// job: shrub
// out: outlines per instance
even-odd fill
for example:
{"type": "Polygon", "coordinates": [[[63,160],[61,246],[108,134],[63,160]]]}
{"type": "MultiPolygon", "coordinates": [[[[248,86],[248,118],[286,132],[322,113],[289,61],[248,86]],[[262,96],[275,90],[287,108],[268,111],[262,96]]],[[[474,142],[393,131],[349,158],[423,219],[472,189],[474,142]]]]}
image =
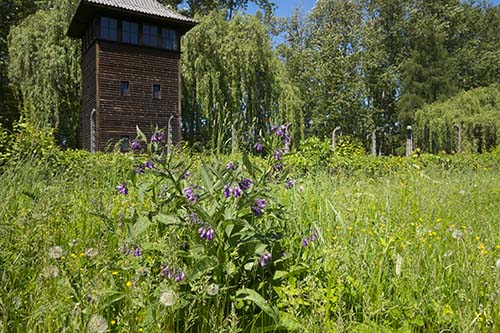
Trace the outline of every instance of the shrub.
{"type": "Polygon", "coordinates": [[[128,180],[116,185],[117,195],[125,196],[127,203],[121,202],[111,218],[123,221],[126,232],[122,235],[123,248],[130,253],[140,251],[140,255],[146,255],[152,258],[148,268],[156,272],[153,294],[160,298],[150,304],[152,310],[159,303],[171,305],[175,315],[168,326],[183,330],[208,331],[209,318],[203,316],[189,320],[190,307],[199,307],[199,311],[208,304],[215,307],[221,318],[226,318],[236,311],[240,316],[243,327],[251,327],[259,317],[259,326],[279,327],[286,324],[280,323],[280,314],[274,303],[277,296],[273,288],[275,272],[285,270],[284,246],[286,213],[282,206],[270,195],[270,188],[282,182],[283,171],[282,158],[288,149],[286,127],[279,127],[285,129],[282,136],[277,128],[275,137],[263,138],[267,158],[265,168],[258,167],[244,154],[240,160],[222,164],[217,158],[209,165],[203,162],[196,173],[192,171],[192,165],[172,154],[165,154],[161,133],[149,140],[140,131],[136,141],[147,147],[145,156],[138,155],[135,160],[136,165],[128,180]],[[272,150],[273,140],[284,142],[286,147],[272,150]]]}

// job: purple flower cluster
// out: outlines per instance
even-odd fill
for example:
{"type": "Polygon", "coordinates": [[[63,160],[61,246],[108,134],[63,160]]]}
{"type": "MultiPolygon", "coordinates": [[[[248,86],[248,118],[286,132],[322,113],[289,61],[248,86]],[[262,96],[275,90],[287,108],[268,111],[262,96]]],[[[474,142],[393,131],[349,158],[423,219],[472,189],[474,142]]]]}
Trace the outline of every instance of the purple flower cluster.
{"type": "Polygon", "coordinates": [[[281,162],[278,162],[274,164],[273,167],[274,171],[279,172],[283,170],[284,166],[281,162]]]}
{"type": "Polygon", "coordinates": [[[141,150],[142,148],[142,147],[139,141],[134,140],[131,142],[131,146],[132,150],[137,151],[141,150]]]}
{"type": "Polygon", "coordinates": [[[121,253],[128,255],[135,255],[133,256],[138,257],[142,256],[142,250],[138,245],[134,247],[136,248],[128,248],[124,246],[119,247],[118,250],[121,253]]]}
{"type": "Polygon", "coordinates": [[[286,153],[290,150],[291,138],[290,134],[288,132],[288,128],[291,124],[286,124],[284,125],[276,126],[272,127],[272,131],[277,137],[281,138],[284,144],[284,150],[283,148],[284,153],[286,153]]]}
{"type": "Polygon", "coordinates": [[[198,233],[200,234],[200,238],[203,240],[207,240],[209,241],[213,240],[214,232],[213,228],[211,226],[207,225],[205,226],[203,226],[198,229],[198,233]]]}
{"type": "Polygon", "coordinates": [[[128,194],[128,190],[126,186],[126,183],[122,183],[117,186],[116,185],[116,190],[121,194],[126,195],[128,194]]]}
{"type": "Polygon", "coordinates": [[[186,274],[182,270],[178,271],[177,272],[175,268],[170,268],[166,263],[160,273],[161,278],[162,277],[166,277],[177,282],[179,282],[185,279],[186,278],[186,274]]]}
{"type": "Polygon", "coordinates": [[[145,167],[149,169],[153,169],[155,167],[154,163],[148,160],[145,164],[145,167]]]}
{"type": "Polygon", "coordinates": [[[225,185],[224,187],[223,194],[225,198],[229,198],[231,196],[232,192],[232,190],[229,185],[225,185]]]}
{"type": "Polygon", "coordinates": [[[227,171],[228,170],[233,170],[237,168],[237,164],[235,162],[231,161],[227,163],[225,167],[227,171]]]}
{"type": "Polygon", "coordinates": [[[285,187],[286,189],[290,189],[294,187],[295,185],[295,181],[290,179],[287,179],[285,182],[285,187]]]}
{"type": "Polygon", "coordinates": [[[275,150],[273,154],[273,158],[279,161],[281,161],[286,152],[285,153],[284,149],[278,149],[276,150],[275,150]]]}
{"type": "Polygon", "coordinates": [[[315,242],[318,238],[318,233],[316,230],[313,234],[308,237],[303,238],[302,242],[302,246],[305,247],[307,247],[310,243],[315,242]]]}
{"type": "Polygon", "coordinates": [[[247,178],[238,182],[239,186],[243,191],[248,191],[246,190],[250,189],[251,185],[253,182],[253,180],[247,178]]]}
{"type": "Polygon", "coordinates": [[[225,185],[223,190],[223,194],[225,198],[227,198],[231,197],[231,195],[235,198],[237,198],[241,196],[243,192],[242,189],[238,186],[234,186],[236,187],[232,188],[228,185],[225,185]]]}
{"type": "Polygon", "coordinates": [[[145,169],[144,171],[144,165],[140,164],[138,165],[137,166],[135,172],[135,173],[139,175],[144,173],[145,169]]]}
{"type": "Polygon", "coordinates": [[[151,138],[151,143],[160,143],[165,141],[165,133],[155,132],[151,138]]]}
{"type": "Polygon", "coordinates": [[[188,169],[182,177],[183,180],[185,180],[191,176],[191,174],[189,170],[188,169]]]}
{"type": "Polygon", "coordinates": [[[272,257],[272,255],[270,253],[266,253],[262,255],[258,258],[259,265],[262,267],[263,267],[269,264],[272,257]]]}
{"type": "Polygon", "coordinates": [[[184,193],[189,202],[194,203],[196,203],[199,198],[199,196],[198,195],[194,193],[193,189],[191,187],[188,187],[184,188],[184,193]]]}
{"type": "Polygon", "coordinates": [[[265,208],[267,205],[267,200],[265,199],[255,199],[254,204],[254,206],[252,206],[252,210],[253,212],[256,216],[260,216],[263,212],[265,208]]]}
{"type": "Polygon", "coordinates": [[[200,224],[201,222],[201,220],[198,214],[194,212],[192,212],[188,215],[189,214],[185,214],[184,217],[191,223],[196,224],[200,224]]]}
{"type": "Polygon", "coordinates": [[[258,142],[254,144],[253,148],[254,148],[256,152],[262,152],[264,148],[263,144],[260,142],[258,142]]]}

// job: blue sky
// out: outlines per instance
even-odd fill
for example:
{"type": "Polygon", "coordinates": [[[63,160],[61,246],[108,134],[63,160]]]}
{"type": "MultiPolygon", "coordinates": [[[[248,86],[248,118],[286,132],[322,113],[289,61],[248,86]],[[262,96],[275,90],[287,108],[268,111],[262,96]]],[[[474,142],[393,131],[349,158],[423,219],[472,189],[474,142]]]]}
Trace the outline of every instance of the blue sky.
{"type": "MultiPolygon", "coordinates": [[[[282,16],[289,17],[292,13],[295,8],[300,8],[306,13],[310,11],[315,4],[316,0],[272,0],[277,5],[275,13],[276,16],[282,16]]],[[[251,13],[255,12],[257,6],[250,4],[247,12],[251,13]]],[[[494,0],[491,2],[495,5],[500,4],[500,0],[494,0]]]]}

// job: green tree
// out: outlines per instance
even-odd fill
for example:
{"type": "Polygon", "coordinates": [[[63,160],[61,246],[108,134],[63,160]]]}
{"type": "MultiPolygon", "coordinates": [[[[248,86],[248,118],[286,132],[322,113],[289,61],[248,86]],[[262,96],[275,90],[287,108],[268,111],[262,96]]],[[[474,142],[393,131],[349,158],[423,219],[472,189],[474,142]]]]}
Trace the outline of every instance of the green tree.
{"type": "Polygon", "coordinates": [[[37,2],[33,0],[4,0],[0,2],[0,121],[9,127],[19,116],[16,102],[9,84],[8,75],[8,49],[7,38],[11,27],[18,23],[23,18],[33,13],[37,7],[37,2]]]}
{"type": "Polygon", "coordinates": [[[40,10],[25,19],[17,26],[12,28],[9,35],[9,78],[15,89],[16,96],[22,108],[22,114],[28,122],[41,128],[55,128],[57,138],[66,138],[68,144],[74,147],[77,143],[77,133],[80,104],[80,46],[78,42],[70,39],[65,36],[69,21],[74,11],[75,0],[54,5],[50,9],[40,10]]]}
{"type": "MultiPolygon", "coordinates": [[[[286,120],[280,113],[280,103],[281,91],[286,88],[289,95],[293,89],[280,79],[280,66],[272,49],[268,28],[255,16],[236,16],[230,21],[225,20],[225,12],[213,12],[201,19],[201,23],[185,36],[182,66],[183,80],[183,137],[192,142],[207,143],[208,147],[217,151],[229,151],[233,128],[238,133],[239,141],[248,147],[255,142],[259,130],[266,129],[274,122],[286,120]]],[[[290,110],[295,104],[288,100],[286,106],[289,115],[295,112],[290,110]]]]}
{"type": "Polygon", "coordinates": [[[488,87],[482,87],[463,92],[443,102],[438,102],[427,105],[417,111],[415,118],[415,139],[418,146],[425,151],[436,153],[443,151],[450,153],[458,151],[458,127],[462,134],[462,152],[481,152],[492,149],[500,144],[500,86],[496,84],[488,87]]]}
{"type": "Polygon", "coordinates": [[[450,53],[453,49],[455,28],[461,9],[459,0],[443,0],[430,2],[423,0],[414,2],[407,21],[408,45],[407,57],[403,62],[401,68],[401,95],[398,102],[401,124],[405,127],[412,124],[414,119],[414,112],[425,104],[448,98],[457,92],[457,85],[454,71],[450,59],[450,53]]]}
{"type": "Polygon", "coordinates": [[[242,10],[246,10],[250,2],[254,3],[264,10],[267,15],[271,14],[276,4],[268,0],[200,0],[187,0],[186,2],[188,5],[190,14],[194,16],[196,14],[202,15],[206,15],[215,10],[218,11],[222,10],[225,11],[227,19],[231,19],[237,11],[242,10]]]}

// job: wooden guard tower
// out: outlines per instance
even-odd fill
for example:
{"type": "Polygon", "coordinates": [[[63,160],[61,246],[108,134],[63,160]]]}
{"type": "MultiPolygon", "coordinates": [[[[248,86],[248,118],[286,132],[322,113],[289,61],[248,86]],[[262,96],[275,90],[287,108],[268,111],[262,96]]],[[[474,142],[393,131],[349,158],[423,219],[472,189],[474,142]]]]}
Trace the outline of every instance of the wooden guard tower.
{"type": "Polygon", "coordinates": [[[80,136],[82,148],[92,151],[103,150],[110,145],[122,142],[122,149],[127,149],[127,139],[133,139],[136,135],[136,125],[149,136],[156,126],[165,129],[170,127],[173,143],[180,140],[181,77],[180,68],[180,37],[196,25],[196,21],[172,11],[155,0],[81,0],[73,17],[67,33],[69,37],[82,39],[82,74],[83,98],[80,116],[80,136]]]}

